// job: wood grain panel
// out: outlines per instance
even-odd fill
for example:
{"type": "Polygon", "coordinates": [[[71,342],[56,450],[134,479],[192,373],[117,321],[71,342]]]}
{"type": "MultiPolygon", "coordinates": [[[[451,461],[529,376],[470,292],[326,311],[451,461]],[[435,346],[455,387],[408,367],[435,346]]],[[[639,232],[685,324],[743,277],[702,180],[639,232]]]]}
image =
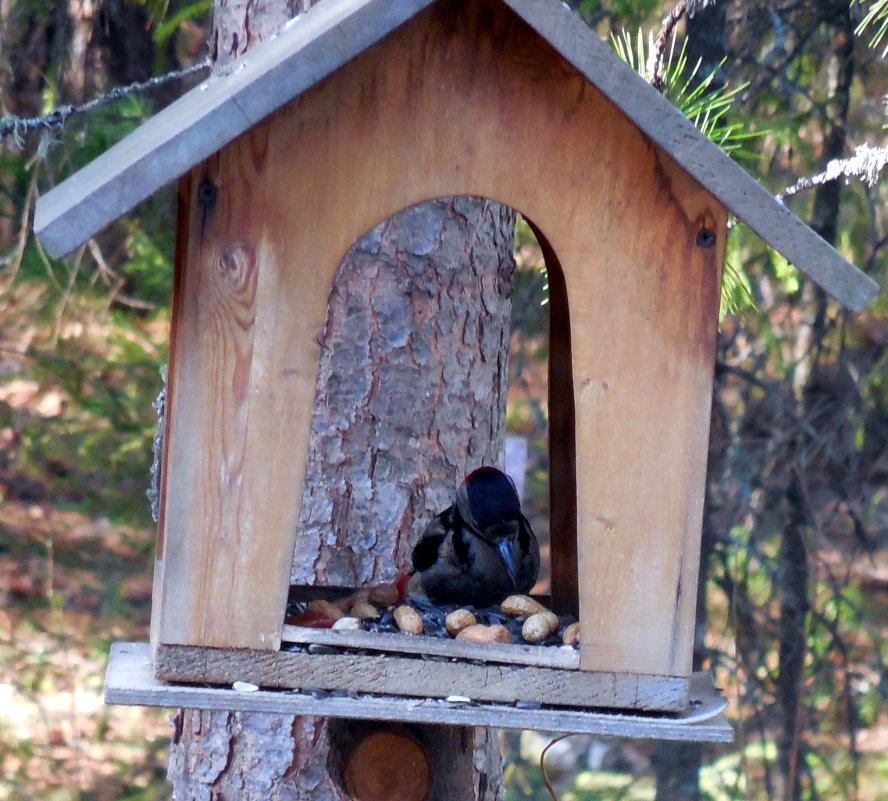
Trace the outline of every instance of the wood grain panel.
{"type": "MultiPolygon", "coordinates": [[[[428,5],[431,0],[340,0],[323,4],[287,24],[280,34],[251,49],[225,76],[208,79],[36,203],[35,229],[49,252],[57,257],[67,253],[168,182],[175,179],[319,80],[342,66],[428,5]]],[[[683,115],[648,85],[559,0],[502,0],[554,46],[574,68],[614,102],[643,131],[774,248],[844,304],[858,311],[879,292],[877,284],[847,261],[717,147],[700,134],[683,115]]]]}
{"type": "Polygon", "coordinates": [[[352,241],[395,211],[427,198],[460,193],[486,195],[519,209],[541,230],[563,268],[570,317],[575,401],[580,605],[583,624],[582,666],[589,670],[673,676],[689,675],[697,559],[719,281],[724,244],[725,209],[553,50],[499,2],[460,3],[442,0],[298,98],[195,172],[195,194],[207,176],[218,188],[217,206],[209,213],[193,199],[188,273],[177,319],[174,423],[165,519],[166,557],[162,642],[271,648],[278,642],[284,595],[279,578],[292,551],[315,375],[316,341],[332,276],[352,241]],[[703,228],[715,232],[714,247],[700,248],[696,238],[703,228]]]}

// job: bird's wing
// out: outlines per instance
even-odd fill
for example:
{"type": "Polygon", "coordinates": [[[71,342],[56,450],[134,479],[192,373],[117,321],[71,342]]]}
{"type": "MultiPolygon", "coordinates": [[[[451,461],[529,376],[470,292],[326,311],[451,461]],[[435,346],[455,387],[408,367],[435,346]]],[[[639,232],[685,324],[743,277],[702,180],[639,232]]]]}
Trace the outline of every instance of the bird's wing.
{"type": "Polygon", "coordinates": [[[441,547],[448,534],[447,522],[452,516],[452,506],[447,509],[432,519],[426,527],[420,539],[414,548],[412,555],[412,562],[414,569],[421,572],[430,569],[438,560],[441,547]]]}

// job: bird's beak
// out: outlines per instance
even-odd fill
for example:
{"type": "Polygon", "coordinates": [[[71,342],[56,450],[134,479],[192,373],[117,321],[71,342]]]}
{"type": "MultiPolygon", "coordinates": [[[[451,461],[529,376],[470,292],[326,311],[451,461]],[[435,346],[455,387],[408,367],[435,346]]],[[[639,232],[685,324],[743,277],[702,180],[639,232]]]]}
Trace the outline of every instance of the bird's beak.
{"type": "Polygon", "coordinates": [[[506,538],[497,542],[497,547],[513,585],[516,585],[517,570],[510,541],[506,538]]]}

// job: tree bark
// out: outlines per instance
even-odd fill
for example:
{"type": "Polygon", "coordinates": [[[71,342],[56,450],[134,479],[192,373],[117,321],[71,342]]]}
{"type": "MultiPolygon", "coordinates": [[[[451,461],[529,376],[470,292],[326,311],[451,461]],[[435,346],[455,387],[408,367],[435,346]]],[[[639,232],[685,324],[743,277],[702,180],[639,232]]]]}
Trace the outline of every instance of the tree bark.
{"type": "Polygon", "coordinates": [[[455,488],[466,472],[483,464],[501,464],[504,431],[514,216],[500,205],[459,196],[409,208],[380,224],[354,245],[334,282],[324,333],[301,518],[291,577],[292,584],[359,586],[392,580],[409,564],[410,550],[430,517],[451,503],[455,488]]]}
{"type": "Polygon", "coordinates": [[[210,37],[210,54],[215,72],[224,72],[230,63],[244,53],[254,44],[267,38],[280,29],[283,24],[297,14],[307,10],[317,0],[267,0],[259,4],[254,0],[214,0],[213,28],[210,37]]]}
{"type": "MultiPolygon", "coordinates": [[[[483,199],[461,197],[434,201],[400,212],[362,237],[347,255],[334,281],[323,336],[311,442],[292,577],[297,583],[354,586],[392,579],[408,561],[410,549],[428,517],[447,505],[464,472],[482,464],[501,463],[504,433],[514,212],[483,199]]],[[[330,732],[326,719],[280,715],[182,710],[175,716],[169,770],[175,801],[222,798],[338,801],[347,797],[335,779],[336,754],[330,755],[330,732]]],[[[501,766],[495,732],[483,729],[424,726],[412,729],[418,741],[426,744],[432,766],[431,799],[502,799],[501,766]]],[[[257,10],[252,3],[219,1],[214,34],[217,68],[278,27],[290,15],[293,2],[270,3],[257,10]]],[[[366,725],[340,720],[333,727],[333,743],[351,726],[366,725]]]]}

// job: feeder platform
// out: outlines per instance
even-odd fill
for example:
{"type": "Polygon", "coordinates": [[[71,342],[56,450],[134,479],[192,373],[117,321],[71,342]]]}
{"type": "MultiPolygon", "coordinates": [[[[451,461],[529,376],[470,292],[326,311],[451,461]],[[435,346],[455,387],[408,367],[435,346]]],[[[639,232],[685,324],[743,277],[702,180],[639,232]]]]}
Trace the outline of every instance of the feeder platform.
{"type": "Polygon", "coordinates": [[[407,697],[353,691],[339,695],[307,687],[296,690],[267,690],[243,691],[225,687],[183,686],[166,683],[154,677],[150,646],[145,643],[120,642],[113,644],[105,682],[105,702],[111,704],[196,708],[365,719],[522,729],[687,741],[732,742],[734,734],[724,715],[725,699],[714,687],[708,673],[695,673],[690,682],[690,703],[681,713],[637,713],[617,712],[594,708],[525,708],[501,702],[486,702],[462,697],[434,698],[407,697]]]}

